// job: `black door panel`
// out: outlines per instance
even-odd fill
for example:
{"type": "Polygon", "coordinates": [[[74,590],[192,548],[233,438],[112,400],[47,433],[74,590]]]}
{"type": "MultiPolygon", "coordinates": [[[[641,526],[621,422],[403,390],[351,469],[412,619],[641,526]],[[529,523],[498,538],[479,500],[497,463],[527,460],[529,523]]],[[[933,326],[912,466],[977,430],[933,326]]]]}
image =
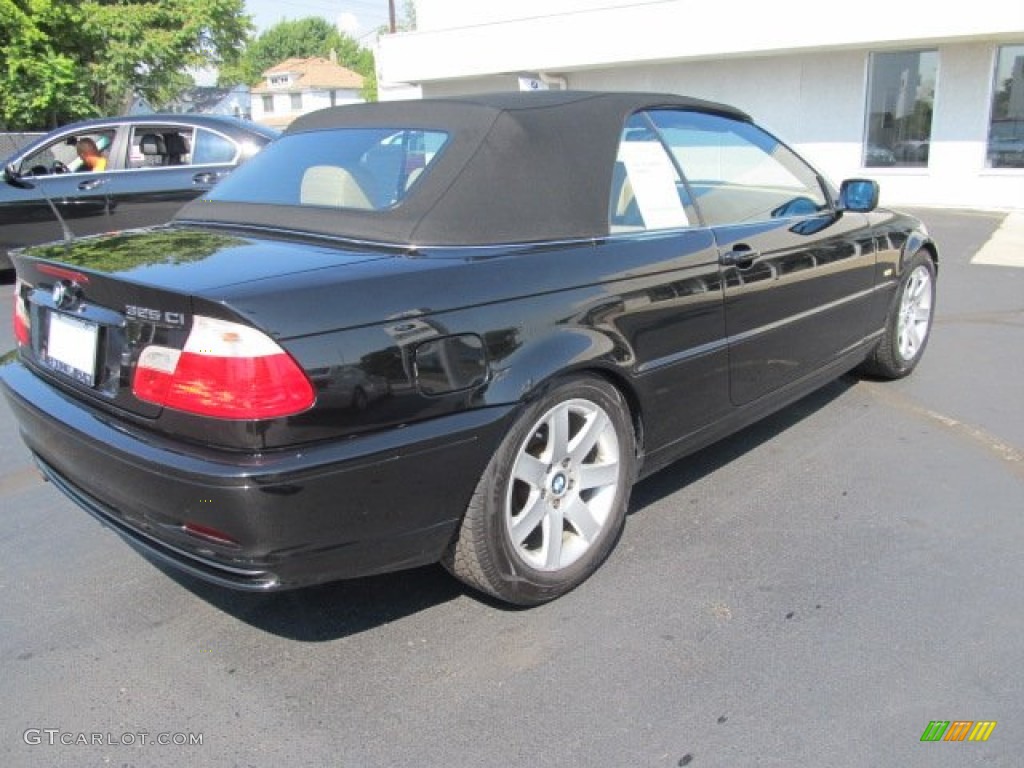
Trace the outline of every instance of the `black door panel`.
{"type": "Polygon", "coordinates": [[[725,328],[729,346],[731,403],[742,406],[812,373],[864,338],[874,279],[874,251],[861,247],[868,221],[862,214],[836,213],[822,178],[786,145],[751,123],[728,116],[666,110],[649,112],[651,123],[657,127],[679,166],[703,222],[712,228],[717,245],[725,292],[725,328]]]}
{"type": "Polygon", "coordinates": [[[82,236],[105,232],[111,228],[112,199],[111,194],[113,186],[107,174],[74,173],[35,178],[30,180],[32,188],[18,188],[6,184],[4,204],[0,208],[0,247],[15,247],[28,243],[62,239],[63,231],[53,209],[58,211],[73,236],[82,236]]]}
{"type": "Polygon", "coordinates": [[[221,175],[225,175],[229,170],[221,166],[206,167],[196,166],[173,166],[158,168],[139,168],[121,173],[114,201],[115,209],[113,217],[116,229],[123,230],[169,221],[183,205],[209,189],[221,175]]]}
{"type": "Polygon", "coordinates": [[[633,366],[645,398],[660,416],[645,425],[648,449],[653,451],[678,441],[698,431],[730,409],[728,394],[728,359],[724,328],[722,283],[713,238],[706,228],[649,234],[638,241],[624,238],[615,244],[616,256],[624,263],[641,260],[645,254],[664,252],[664,266],[670,268],[618,286],[614,312],[609,315],[633,352],[633,366]]]}
{"type": "Polygon", "coordinates": [[[730,391],[734,404],[744,404],[814,371],[863,338],[866,332],[874,275],[874,254],[860,246],[867,223],[859,214],[825,214],[796,222],[790,220],[714,228],[721,253],[759,252],[759,257],[747,266],[742,262],[724,267],[726,328],[730,343],[731,378],[730,391]]]}

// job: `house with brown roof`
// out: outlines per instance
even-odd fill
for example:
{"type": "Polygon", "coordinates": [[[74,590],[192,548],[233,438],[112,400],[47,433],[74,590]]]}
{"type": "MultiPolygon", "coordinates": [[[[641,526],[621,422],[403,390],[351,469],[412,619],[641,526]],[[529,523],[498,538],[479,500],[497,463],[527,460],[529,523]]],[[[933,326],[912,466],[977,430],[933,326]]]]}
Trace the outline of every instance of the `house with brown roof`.
{"type": "Polygon", "coordinates": [[[251,107],[253,120],[262,124],[280,128],[284,127],[301,114],[332,106],[362,102],[361,91],[363,84],[362,76],[338,64],[333,51],[330,60],[319,57],[305,58],[290,58],[263,72],[264,82],[252,89],[251,107]]]}

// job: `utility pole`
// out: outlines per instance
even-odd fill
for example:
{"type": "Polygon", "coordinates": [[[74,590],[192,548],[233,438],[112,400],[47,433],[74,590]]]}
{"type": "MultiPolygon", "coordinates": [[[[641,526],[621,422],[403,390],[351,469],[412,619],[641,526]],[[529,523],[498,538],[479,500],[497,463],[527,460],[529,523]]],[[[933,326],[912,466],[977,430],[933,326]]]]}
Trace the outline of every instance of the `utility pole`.
{"type": "Polygon", "coordinates": [[[389,30],[391,34],[395,34],[397,30],[396,27],[396,15],[395,0],[389,0],[389,30]]]}

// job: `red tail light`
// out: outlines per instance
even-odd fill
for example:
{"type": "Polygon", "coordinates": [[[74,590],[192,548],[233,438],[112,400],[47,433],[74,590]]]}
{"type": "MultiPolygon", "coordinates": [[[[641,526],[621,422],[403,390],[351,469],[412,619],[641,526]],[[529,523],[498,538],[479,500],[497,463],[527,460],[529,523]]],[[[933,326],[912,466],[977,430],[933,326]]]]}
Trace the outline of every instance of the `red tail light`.
{"type": "Polygon", "coordinates": [[[28,345],[30,342],[30,318],[26,304],[22,294],[24,283],[19,279],[15,282],[14,299],[14,308],[13,321],[16,340],[19,345],[28,345]]]}
{"type": "Polygon", "coordinates": [[[239,543],[229,535],[212,527],[188,521],[183,524],[182,529],[187,533],[198,538],[202,539],[225,546],[238,547],[239,543]]]}
{"type": "Polygon", "coordinates": [[[196,315],[190,334],[182,350],[156,345],[147,346],[140,356],[133,381],[133,392],[140,400],[191,413],[226,419],[256,420],[282,417],[300,413],[313,405],[315,398],[313,387],[299,365],[268,336],[248,326],[196,315]]]}

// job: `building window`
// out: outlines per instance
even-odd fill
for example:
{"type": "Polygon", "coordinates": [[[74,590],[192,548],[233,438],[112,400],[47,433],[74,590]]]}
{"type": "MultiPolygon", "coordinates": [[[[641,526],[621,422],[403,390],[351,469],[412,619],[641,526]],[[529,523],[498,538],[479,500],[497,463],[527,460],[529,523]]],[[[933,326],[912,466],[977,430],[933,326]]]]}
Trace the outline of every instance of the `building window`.
{"type": "Polygon", "coordinates": [[[262,104],[264,113],[271,113],[274,111],[273,106],[273,95],[262,95],[262,104]]]}
{"type": "Polygon", "coordinates": [[[909,51],[910,52],[874,53],[870,57],[866,137],[863,160],[865,166],[927,167],[929,157],[930,139],[938,63],[937,51],[909,51]]]}
{"type": "Polygon", "coordinates": [[[992,167],[1024,168],[1024,44],[1000,47],[996,64],[987,155],[988,165],[992,167]]]}
{"type": "Polygon", "coordinates": [[[302,93],[291,93],[290,96],[290,103],[292,111],[298,111],[302,109],[302,93]]]}

